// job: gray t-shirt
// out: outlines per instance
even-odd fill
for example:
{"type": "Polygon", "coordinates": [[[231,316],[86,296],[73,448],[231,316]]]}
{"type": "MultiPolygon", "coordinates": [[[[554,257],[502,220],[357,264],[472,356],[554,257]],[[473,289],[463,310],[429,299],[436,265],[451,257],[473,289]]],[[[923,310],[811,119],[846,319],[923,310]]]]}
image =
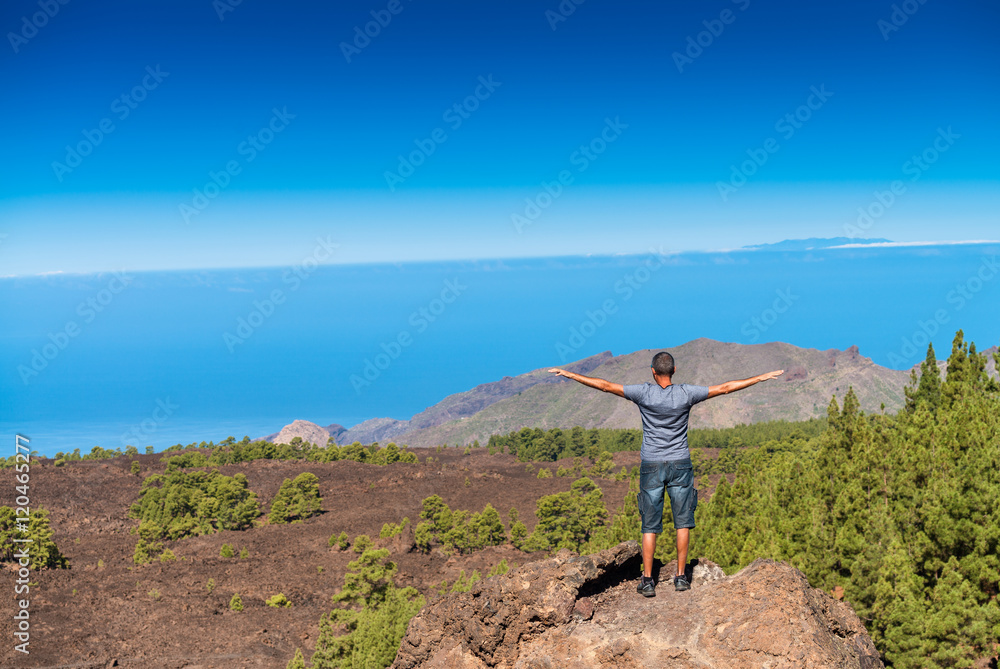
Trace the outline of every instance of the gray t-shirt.
{"type": "Polygon", "coordinates": [[[709,387],[681,384],[672,384],[663,389],[654,383],[623,385],[624,396],[638,405],[641,414],[643,426],[643,438],[641,450],[641,461],[658,462],[683,459],[690,456],[687,439],[687,433],[689,413],[692,406],[708,398],[709,387]]]}

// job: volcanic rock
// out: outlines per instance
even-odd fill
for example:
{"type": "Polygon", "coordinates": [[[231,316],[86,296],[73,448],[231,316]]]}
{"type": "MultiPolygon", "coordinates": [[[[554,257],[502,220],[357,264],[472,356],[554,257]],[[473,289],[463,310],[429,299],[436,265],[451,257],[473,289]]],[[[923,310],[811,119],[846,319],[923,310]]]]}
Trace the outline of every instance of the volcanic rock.
{"type": "Polygon", "coordinates": [[[633,540],[592,555],[574,556],[566,551],[550,559],[525,565],[500,576],[475,583],[471,592],[451,595],[427,606],[412,619],[392,667],[396,669],[466,668],[553,669],[568,667],[654,667],[704,669],[798,669],[802,668],[875,669],[884,667],[872,641],[851,607],[810,586],[803,573],[785,563],[760,558],[733,576],[725,576],[720,567],[706,560],[695,560],[687,565],[693,588],[676,593],[668,576],[675,572],[675,562],[662,567],[655,598],[641,597],[634,589],[639,570],[639,546],[633,540]]]}

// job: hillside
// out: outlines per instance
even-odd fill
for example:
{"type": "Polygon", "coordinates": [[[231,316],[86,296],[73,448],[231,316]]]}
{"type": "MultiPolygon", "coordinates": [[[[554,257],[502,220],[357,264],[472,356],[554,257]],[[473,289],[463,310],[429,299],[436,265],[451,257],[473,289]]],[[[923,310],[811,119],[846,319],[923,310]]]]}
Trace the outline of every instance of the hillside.
{"type": "MultiPolygon", "coordinates": [[[[165,473],[160,454],[73,462],[57,468],[51,459],[33,461],[31,472],[32,505],[49,509],[56,544],[69,560],[69,568],[32,571],[30,597],[31,635],[30,656],[14,652],[14,599],[0,606],[0,635],[10,641],[0,651],[0,667],[16,669],[101,669],[112,666],[134,669],[235,669],[284,669],[298,647],[312,653],[318,637],[320,616],[332,608],[331,598],[343,585],[349,562],[359,555],[328,545],[329,536],[345,532],[352,538],[365,533],[389,549],[399,568],[398,584],[415,587],[432,601],[442,579],[453,585],[463,571],[485,574],[502,560],[520,565],[542,556],[517,550],[507,543],[466,554],[446,555],[438,549],[427,555],[413,549],[413,530],[392,540],[377,540],[384,522],[418,521],[422,499],[438,493],[453,509],[479,511],[489,502],[504,514],[516,507],[529,529],[535,526],[535,502],[541,496],[570,489],[572,478],[539,478],[511,455],[489,455],[484,447],[465,456],[460,449],[415,450],[421,462],[381,466],[348,461],[327,463],[263,460],[219,467],[224,475],[244,474],[266,510],[284,480],[308,470],[318,476],[324,512],[301,523],[261,526],[163,542],[179,559],[139,566],[133,563],[136,521],[128,516],[145,476],[165,473]],[[286,609],[269,608],[264,600],[277,593],[284,593],[294,605],[286,609]],[[247,557],[219,557],[224,542],[248,551],[247,557]],[[246,610],[239,612],[228,609],[232,594],[240,593],[246,610]],[[141,477],[130,473],[131,461],[141,463],[141,477]]],[[[620,508],[629,482],[600,479],[606,505],[612,514],[620,508]]],[[[0,587],[13,593],[17,574],[12,563],[0,562],[0,587]]],[[[0,488],[0,505],[14,506],[17,493],[13,484],[0,488]]],[[[637,466],[637,453],[618,453],[615,466],[637,466]]]]}
{"type": "MultiPolygon", "coordinates": [[[[903,389],[909,379],[909,372],[884,368],[863,357],[855,346],[844,351],[805,349],[782,343],[743,345],[702,338],[668,350],[674,354],[678,370],[674,382],[709,385],[777,369],[787,370],[781,380],[698,405],[692,413],[692,427],[728,427],[738,424],[780,419],[801,420],[824,415],[831,396],[842,396],[852,385],[865,411],[895,411],[903,405],[903,389]]],[[[514,431],[524,427],[561,428],[582,427],[641,428],[639,414],[632,403],[594,391],[548,373],[546,367],[513,377],[507,377],[448,397],[410,419],[373,418],[345,431],[337,424],[326,429],[337,443],[395,441],[413,446],[484,442],[493,434],[514,431]]],[[[649,366],[654,350],[644,350],[618,356],[605,352],[562,367],[570,370],[627,384],[651,382],[649,366]]]]}
{"type": "MultiPolygon", "coordinates": [[[[786,369],[786,374],[776,381],[697,405],[692,412],[691,427],[728,427],[738,424],[780,419],[801,420],[824,415],[831,396],[842,396],[853,386],[865,411],[879,411],[884,402],[887,412],[901,408],[909,373],[880,367],[861,355],[855,346],[844,351],[805,349],[782,343],[743,345],[700,339],[672,349],[678,367],[674,382],[708,385],[746,377],[774,369],[786,369]]],[[[634,404],[563,379],[555,383],[537,384],[512,397],[500,400],[471,416],[449,421],[437,426],[403,432],[395,439],[416,446],[489,440],[490,434],[511,432],[523,427],[570,428],[574,426],[614,428],[641,428],[640,417],[634,404]]],[[[625,384],[651,382],[650,362],[655,350],[647,350],[610,358],[594,369],[590,374],[625,384]]],[[[551,377],[546,370],[535,370],[531,375],[551,377]]]]}

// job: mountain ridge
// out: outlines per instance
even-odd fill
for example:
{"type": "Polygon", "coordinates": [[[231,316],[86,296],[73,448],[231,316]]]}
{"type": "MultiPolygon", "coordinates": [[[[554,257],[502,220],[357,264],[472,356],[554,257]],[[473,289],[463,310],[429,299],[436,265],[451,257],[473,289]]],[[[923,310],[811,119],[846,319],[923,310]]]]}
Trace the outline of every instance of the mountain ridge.
{"type": "MultiPolygon", "coordinates": [[[[653,353],[669,349],[678,361],[674,382],[712,385],[777,369],[784,369],[786,374],[776,380],[693,407],[691,427],[728,427],[738,424],[781,419],[797,421],[824,415],[831,396],[841,397],[853,386],[864,411],[896,411],[904,405],[903,388],[909,380],[909,370],[894,370],[876,365],[853,345],[842,351],[800,348],[786,343],[740,344],[701,338],[667,349],[647,349],[616,356],[607,351],[571,363],[562,368],[623,383],[651,382],[649,366],[653,353]]],[[[447,397],[409,419],[373,418],[347,429],[336,423],[321,429],[338,443],[395,441],[417,447],[487,440],[491,434],[513,432],[523,427],[560,428],[582,427],[641,428],[638,410],[629,402],[547,373],[544,367],[513,377],[508,376],[447,397]]],[[[273,441],[280,434],[286,439],[291,431],[268,436],[273,441]]],[[[317,435],[311,426],[308,435],[317,435]]]]}

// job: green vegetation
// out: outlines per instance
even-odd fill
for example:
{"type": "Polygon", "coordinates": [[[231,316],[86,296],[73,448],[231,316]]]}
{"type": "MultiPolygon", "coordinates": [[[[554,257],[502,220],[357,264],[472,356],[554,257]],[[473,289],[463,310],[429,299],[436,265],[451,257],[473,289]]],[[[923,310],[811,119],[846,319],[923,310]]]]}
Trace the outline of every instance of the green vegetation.
{"type": "Polygon", "coordinates": [[[339,536],[331,534],[327,544],[331,547],[337,546],[339,550],[347,550],[350,545],[347,533],[342,531],[339,536]]]}
{"type": "Polygon", "coordinates": [[[477,569],[472,574],[467,577],[464,568],[450,590],[453,593],[469,592],[472,588],[473,584],[482,579],[477,569]]]}
{"type": "Polygon", "coordinates": [[[379,535],[380,539],[385,539],[394,537],[400,535],[410,522],[408,517],[404,517],[401,523],[397,524],[391,523],[384,523],[379,535]]]}
{"type": "Polygon", "coordinates": [[[42,457],[37,450],[33,450],[26,455],[23,453],[12,455],[8,457],[0,457],[0,469],[15,468],[19,465],[22,467],[16,471],[24,471],[24,467],[31,462],[42,457]]]}
{"type": "Polygon", "coordinates": [[[487,574],[487,578],[507,573],[511,567],[507,562],[508,561],[504,558],[499,563],[489,570],[487,574]]]}
{"type": "MultiPolygon", "coordinates": [[[[392,663],[409,621],[424,605],[424,598],[412,587],[399,588],[393,583],[398,567],[388,559],[389,552],[384,549],[366,551],[348,565],[349,572],[345,576],[343,589],[332,598],[339,607],[322,616],[320,623],[320,633],[310,665],[311,669],[382,669],[392,663]],[[335,632],[339,629],[347,630],[340,635],[335,632]]],[[[307,665],[299,649],[287,667],[304,669],[307,665]]]]}
{"type": "Polygon", "coordinates": [[[243,611],[244,609],[242,599],[238,593],[234,593],[230,601],[229,605],[229,609],[233,611],[243,611]]]}
{"type": "MultiPolygon", "coordinates": [[[[488,444],[490,454],[506,452],[517,456],[520,461],[551,461],[572,457],[586,457],[596,464],[602,453],[639,450],[642,442],[642,429],[612,429],[598,428],[586,429],[578,426],[569,430],[555,429],[526,428],[504,435],[492,435],[488,444]]],[[[688,434],[691,449],[712,448],[737,448],[759,446],[771,441],[802,440],[818,436],[825,428],[825,418],[798,422],[772,421],[720,429],[691,429],[688,434]]],[[[591,471],[590,476],[603,476],[604,474],[591,471]]]]}
{"type": "Polygon", "coordinates": [[[269,521],[273,524],[283,524],[308,518],[317,515],[321,512],[322,499],[319,492],[319,482],[316,476],[308,472],[303,472],[293,479],[285,479],[272,503],[269,515],[269,521]]]}
{"type": "Polygon", "coordinates": [[[162,563],[172,562],[177,560],[176,556],[171,549],[167,548],[161,553],[158,560],[162,563]]]}
{"type": "Polygon", "coordinates": [[[603,500],[603,492],[590,478],[584,477],[573,482],[570,491],[558,493],[542,497],[536,502],[536,514],[538,522],[534,530],[524,543],[524,549],[529,551],[544,550],[552,551],[567,548],[578,552],[604,524],[607,518],[607,512],[603,500]]]}
{"type": "Polygon", "coordinates": [[[225,530],[239,530],[248,527],[260,514],[256,494],[249,490],[246,476],[240,473],[230,477],[214,471],[181,472],[176,471],[166,475],[152,475],[145,478],[137,503],[131,506],[130,516],[141,521],[136,531],[144,540],[166,538],[173,540],[225,530]]]}
{"type": "Polygon", "coordinates": [[[141,565],[152,563],[154,553],[158,553],[162,548],[162,544],[154,542],[148,542],[144,539],[140,538],[135,547],[133,557],[134,564],[141,565]]]}
{"type": "Polygon", "coordinates": [[[460,553],[469,553],[487,546],[501,545],[507,542],[506,532],[498,512],[488,503],[482,512],[471,514],[467,511],[451,511],[438,494],[423,500],[420,517],[426,521],[418,525],[415,531],[415,540],[418,547],[425,552],[429,552],[433,542],[441,543],[447,551],[456,551],[460,553]]]}
{"type": "Polygon", "coordinates": [[[417,463],[417,456],[391,442],[382,449],[377,442],[364,447],[360,442],[339,447],[331,441],[326,445],[316,445],[304,442],[298,437],[293,438],[290,444],[275,444],[263,440],[251,441],[248,436],[238,443],[232,436],[217,445],[203,443],[199,445],[191,444],[185,447],[179,444],[164,450],[162,460],[167,463],[167,472],[180,469],[234,464],[264,459],[273,460],[300,460],[312,462],[330,462],[340,460],[349,460],[378,465],[386,465],[398,462],[407,463],[417,463]]]}
{"type": "Polygon", "coordinates": [[[292,602],[288,600],[286,596],[282,593],[274,595],[265,601],[266,605],[275,608],[286,608],[292,606],[292,602]]]}
{"type": "Polygon", "coordinates": [[[16,514],[13,508],[0,505],[0,562],[18,562],[14,555],[23,546],[30,546],[29,555],[29,565],[30,569],[55,568],[68,568],[68,560],[61,553],[53,540],[54,531],[50,528],[49,513],[46,509],[39,507],[32,510],[27,518],[16,514]],[[14,544],[15,539],[31,540],[31,544],[14,544]]]}
{"type": "Polygon", "coordinates": [[[509,512],[510,536],[512,545],[519,550],[523,548],[523,546],[529,535],[526,526],[519,519],[519,515],[517,509],[512,507],[509,512]]]}
{"type": "Polygon", "coordinates": [[[130,469],[131,474],[138,476],[141,472],[141,464],[137,461],[132,461],[130,469]]]}
{"type": "Polygon", "coordinates": [[[210,594],[211,594],[214,589],[216,585],[214,578],[209,578],[209,579],[206,585],[206,589],[209,595],[210,594]]]}
{"type": "Polygon", "coordinates": [[[352,543],[353,545],[352,549],[355,553],[362,554],[366,551],[374,547],[374,543],[371,538],[367,535],[362,534],[355,537],[352,543]]]}
{"type": "Polygon", "coordinates": [[[306,669],[304,657],[300,649],[296,647],[296,650],[292,660],[286,665],[286,669],[306,669]]]}
{"type": "Polygon", "coordinates": [[[906,394],[906,407],[897,415],[864,415],[852,390],[829,406],[827,431],[806,441],[789,436],[770,455],[764,445],[749,452],[731,486],[723,478],[711,501],[698,506],[697,554],[709,555],[730,572],[761,556],[785,560],[802,570],[813,585],[828,590],[840,585],[888,663],[897,669],[969,667],[996,654],[995,641],[1000,635],[1000,607],[996,601],[1000,582],[1000,385],[985,374],[985,359],[960,331],[955,338],[945,380],[941,381],[932,347],[906,394]]]}
{"type": "Polygon", "coordinates": [[[234,550],[231,544],[227,543],[223,543],[220,549],[220,557],[225,558],[231,558],[235,556],[234,550]]]}
{"type": "Polygon", "coordinates": [[[240,550],[239,557],[241,559],[245,559],[249,557],[249,553],[248,549],[244,547],[240,550]]]}

